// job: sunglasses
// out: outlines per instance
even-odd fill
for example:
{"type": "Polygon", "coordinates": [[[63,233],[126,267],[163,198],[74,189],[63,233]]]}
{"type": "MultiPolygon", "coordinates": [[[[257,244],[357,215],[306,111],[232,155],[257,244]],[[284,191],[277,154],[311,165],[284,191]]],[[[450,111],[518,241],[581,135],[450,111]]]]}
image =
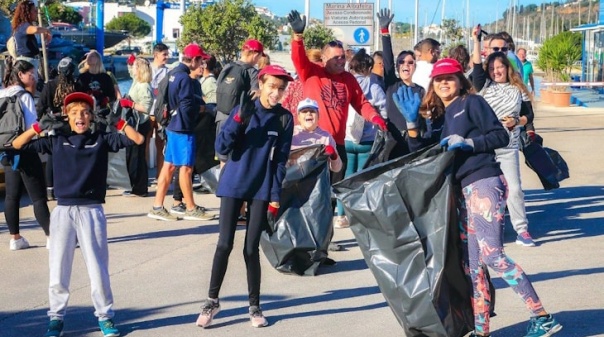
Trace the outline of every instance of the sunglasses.
{"type": "Polygon", "coordinates": [[[331,47],[338,47],[343,48],[343,43],[339,40],[333,40],[335,41],[331,41],[327,44],[331,47]]]}
{"type": "Polygon", "coordinates": [[[414,65],[415,63],[415,61],[411,60],[413,61],[399,61],[398,64],[401,65],[405,65],[403,64],[410,65],[414,65]]]}
{"type": "Polygon", "coordinates": [[[508,47],[492,47],[491,49],[495,52],[506,52],[508,51],[508,47]]]}

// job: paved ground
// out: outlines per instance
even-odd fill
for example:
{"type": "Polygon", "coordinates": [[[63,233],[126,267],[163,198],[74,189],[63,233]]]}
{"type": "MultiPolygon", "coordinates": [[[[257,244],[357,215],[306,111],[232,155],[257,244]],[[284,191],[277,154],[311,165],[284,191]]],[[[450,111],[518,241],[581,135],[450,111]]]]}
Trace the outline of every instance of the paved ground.
{"type": "MultiPolygon", "coordinates": [[[[271,325],[264,329],[251,329],[247,314],[247,290],[242,253],[243,226],[239,229],[221,297],[223,309],[211,329],[204,330],[194,325],[201,301],[207,293],[211,260],[217,239],[217,222],[159,222],[145,217],[153,198],[124,198],[119,190],[109,190],[105,208],[109,221],[110,271],[115,300],[116,320],[126,336],[286,336],[401,336],[402,331],[379,291],[350,230],[336,230],[335,240],[347,247],[346,251],[332,254],[338,262],[336,267],[322,268],[319,277],[299,277],[282,275],[270,267],[262,255],[262,304],[271,325]]],[[[535,123],[547,146],[557,149],[569,163],[571,176],[559,190],[543,191],[534,173],[523,166],[523,177],[531,230],[540,245],[536,248],[523,248],[513,244],[514,236],[509,225],[506,236],[506,250],[529,274],[547,309],[556,315],[566,328],[556,336],[604,336],[604,293],[601,288],[604,278],[604,249],[602,243],[604,235],[604,151],[600,143],[604,136],[604,109],[538,107],[535,123]]],[[[8,250],[9,238],[5,224],[0,225],[0,337],[42,336],[46,328],[48,266],[44,235],[32,218],[32,209],[24,199],[22,211],[22,233],[34,247],[26,250],[13,252],[8,250]]],[[[86,270],[80,255],[76,253],[71,286],[72,294],[66,319],[66,336],[100,336],[93,313],[86,270]]],[[[523,336],[528,315],[520,300],[496,277],[498,316],[491,320],[495,336],[523,336]]],[[[197,202],[213,208],[218,206],[217,198],[207,195],[196,195],[197,202]]]]}

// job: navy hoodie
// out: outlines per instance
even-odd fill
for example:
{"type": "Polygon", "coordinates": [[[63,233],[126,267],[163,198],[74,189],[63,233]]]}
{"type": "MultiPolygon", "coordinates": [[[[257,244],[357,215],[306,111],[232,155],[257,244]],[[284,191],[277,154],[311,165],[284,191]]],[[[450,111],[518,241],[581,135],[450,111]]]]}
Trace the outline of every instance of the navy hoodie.
{"type": "Polygon", "coordinates": [[[289,155],[293,131],[293,119],[292,114],[280,105],[267,109],[262,106],[259,100],[256,100],[254,112],[247,123],[239,123],[233,119],[239,107],[235,107],[231,112],[215,142],[215,149],[218,154],[231,156],[223,170],[217,189],[216,195],[220,197],[228,197],[247,200],[280,201],[282,183],[286,173],[286,165],[289,155]]]}
{"type": "Polygon", "coordinates": [[[495,160],[494,150],[506,146],[509,142],[509,137],[507,132],[503,127],[488,103],[480,96],[472,94],[458,98],[446,107],[444,123],[441,139],[454,134],[473,140],[475,149],[471,152],[459,150],[455,158],[455,179],[460,182],[463,187],[482,179],[502,175],[499,165],[495,160]]]}
{"type": "Polygon", "coordinates": [[[173,115],[167,128],[168,130],[181,133],[193,133],[200,114],[200,107],[205,104],[202,98],[201,86],[200,81],[190,78],[190,70],[185,64],[181,63],[176,67],[170,75],[168,89],[169,106],[173,109],[177,109],[177,113],[173,115]]]}
{"type": "Polygon", "coordinates": [[[108,169],[108,152],[117,152],[121,148],[135,144],[123,134],[98,132],[80,134],[72,133],[68,135],[61,135],[45,137],[32,141],[24,146],[22,150],[35,151],[41,153],[52,154],[52,165],[55,173],[53,177],[54,189],[58,205],[80,205],[99,204],[105,202],[107,173],[108,169]]]}

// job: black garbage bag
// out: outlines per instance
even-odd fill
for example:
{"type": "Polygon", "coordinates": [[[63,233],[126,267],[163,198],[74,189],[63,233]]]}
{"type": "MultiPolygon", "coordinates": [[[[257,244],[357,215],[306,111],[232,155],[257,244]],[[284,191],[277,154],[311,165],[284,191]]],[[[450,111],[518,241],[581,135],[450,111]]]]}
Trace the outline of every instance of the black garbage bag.
{"type": "Polygon", "coordinates": [[[378,130],[368,159],[365,163],[363,169],[365,169],[378,164],[409,154],[410,152],[406,139],[407,135],[406,132],[402,133],[391,122],[387,121],[387,131],[378,130]]]}
{"type": "Polygon", "coordinates": [[[569,170],[567,164],[558,152],[548,147],[544,147],[537,142],[524,143],[523,150],[525,158],[525,162],[538,176],[545,190],[555,189],[560,187],[559,181],[569,178],[569,170]]]}
{"type": "Polygon", "coordinates": [[[336,197],[342,201],[354,234],[367,264],[374,275],[381,291],[407,336],[463,336],[473,329],[473,315],[471,302],[472,284],[463,272],[461,242],[459,232],[456,194],[454,190],[452,169],[454,152],[444,152],[436,145],[364,170],[334,185],[336,197]]]}
{"type": "Polygon", "coordinates": [[[323,152],[323,146],[315,146],[291,151],[290,162],[283,184],[280,205],[280,215],[274,227],[263,233],[261,237],[260,243],[265,255],[273,267],[282,273],[312,276],[316,274],[319,266],[327,256],[327,250],[333,233],[332,220],[333,214],[330,198],[331,189],[327,159],[323,152]]]}

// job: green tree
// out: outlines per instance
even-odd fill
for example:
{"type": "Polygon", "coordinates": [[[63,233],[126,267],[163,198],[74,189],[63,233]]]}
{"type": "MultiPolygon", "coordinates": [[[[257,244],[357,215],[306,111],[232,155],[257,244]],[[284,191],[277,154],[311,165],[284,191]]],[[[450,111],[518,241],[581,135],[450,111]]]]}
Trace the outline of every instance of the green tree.
{"type": "Polygon", "coordinates": [[[51,21],[55,21],[73,24],[78,25],[83,19],[80,13],[79,13],[71,7],[60,3],[55,2],[51,3],[47,6],[49,16],[51,21]]]}
{"type": "Polygon", "coordinates": [[[221,0],[203,9],[199,7],[190,7],[179,21],[183,26],[183,32],[179,45],[180,49],[187,44],[193,42],[199,43],[207,50],[222,61],[229,61],[236,58],[245,40],[249,38],[256,38],[268,48],[272,48],[276,44],[278,34],[274,24],[259,16],[254,7],[249,0],[221,0]]]}
{"type": "Polygon", "coordinates": [[[322,25],[314,25],[307,28],[304,32],[304,44],[307,49],[313,48],[320,49],[325,45],[331,41],[336,39],[332,29],[326,27],[322,25]]]}
{"type": "Polygon", "coordinates": [[[135,37],[143,37],[147,35],[151,32],[151,26],[144,20],[140,18],[133,13],[127,13],[123,15],[113,19],[107,23],[105,28],[108,30],[125,30],[129,32],[129,34],[135,37]]]}
{"type": "Polygon", "coordinates": [[[459,25],[458,21],[454,19],[443,19],[441,25],[441,29],[443,29],[445,39],[452,42],[458,41],[463,38],[463,29],[459,25]]]}

